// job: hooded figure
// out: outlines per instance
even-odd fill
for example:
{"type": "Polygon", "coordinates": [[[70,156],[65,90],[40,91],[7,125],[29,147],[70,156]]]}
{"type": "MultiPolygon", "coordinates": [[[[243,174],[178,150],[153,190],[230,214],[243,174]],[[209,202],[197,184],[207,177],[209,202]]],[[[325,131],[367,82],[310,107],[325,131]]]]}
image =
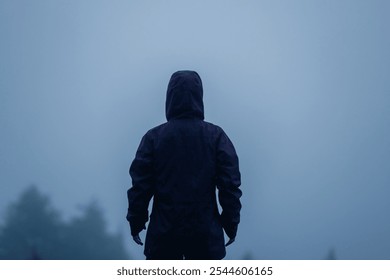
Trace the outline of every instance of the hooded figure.
{"type": "Polygon", "coordinates": [[[138,244],[143,245],[139,236],[149,218],[148,211],[149,202],[153,196],[153,205],[146,237],[144,253],[147,259],[223,259],[226,254],[223,230],[230,239],[226,246],[234,241],[240,219],[241,202],[240,177],[238,159],[233,144],[225,133],[220,127],[204,121],[203,92],[202,83],[198,74],[193,71],[178,71],[173,74],[168,85],[166,100],[166,114],[167,122],[148,131],[142,139],[130,168],[132,186],[127,193],[129,205],[127,217],[133,238],[138,244]],[[222,210],[219,214],[216,195],[218,189],[218,199],[222,210]]]}

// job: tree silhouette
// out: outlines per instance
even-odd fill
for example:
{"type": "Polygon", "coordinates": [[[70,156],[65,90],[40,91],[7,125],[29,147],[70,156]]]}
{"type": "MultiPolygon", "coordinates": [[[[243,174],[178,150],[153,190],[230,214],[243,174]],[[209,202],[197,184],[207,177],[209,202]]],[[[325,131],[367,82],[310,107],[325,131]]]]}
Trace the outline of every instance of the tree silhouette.
{"type": "Polygon", "coordinates": [[[35,186],[31,186],[24,191],[16,202],[10,205],[6,214],[5,220],[0,232],[0,259],[127,259],[128,257],[124,249],[122,236],[118,234],[111,234],[106,230],[106,226],[103,216],[103,212],[95,202],[88,205],[80,217],[74,218],[68,223],[64,223],[58,212],[51,207],[49,198],[39,192],[35,186]]]}
{"type": "Polygon", "coordinates": [[[254,258],[252,252],[248,251],[242,256],[242,258],[240,259],[245,260],[253,260],[254,258]]]}
{"type": "Polygon", "coordinates": [[[331,248],[328,253],[326,257],[326,260],[335,260],[337,259],[336,255],[335,250],[334,248],[331,248]]]}
{"type": "Polygon", "coordinates": [[[68,225],[66,229],[67,246],[65,252],[65,258],[70,259],[126,259],[127,257],[123,247],[123,240],[122,236],[118,234],[110,235],[107,231],[105,222],[103,218],[103,212],[96,202],[93,202],[86,207],[82,216],[78,218],[74,218],[68,225]]]}
{"type": "Polygon", "coordinates": [[[59,258],[58,251],[58,242],[57,237],[61,230],[62,225],[58,212],[51,208],[48,197],[41,194],[35,186],[31,186],[21,194],[20,198],[14,203],[10,205],[6,214],[4,225],[0,234],[0,245],[2,253],[2,257],[6,259],[25,259],[38,258],[55,259],[59,258]]]}

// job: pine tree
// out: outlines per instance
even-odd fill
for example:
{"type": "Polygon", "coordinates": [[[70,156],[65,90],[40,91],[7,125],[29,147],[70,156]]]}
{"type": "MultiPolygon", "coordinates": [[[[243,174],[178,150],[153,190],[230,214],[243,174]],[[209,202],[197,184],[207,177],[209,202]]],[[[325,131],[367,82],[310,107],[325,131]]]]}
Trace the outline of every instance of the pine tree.
{"type": "Polygon", "coordinates": [[[107,233],[106,224],[103,217],[103,212],[96,202],[92,202],[85,208],[82,216],[72,220],[67,227],[66,235],[67,239],[66,258],[73,259],[126,259],[127,255],[122,244],[123,244],[123,239],[121,235],[107,233]]]}
{"type": "Polygon", "coordinates": [[[48,197],[41,194],[35,186],[31,186],[25,190],[17,201],[8,207],[4,224],[0,233],[0,247],[2,253],[0,257],[3,259],[31,259],[35,258],[56,259],[60,257],[58,253],[59,246],[57,237],[62,227],[61,221],[58,212],[51,208],[48,197]]]}

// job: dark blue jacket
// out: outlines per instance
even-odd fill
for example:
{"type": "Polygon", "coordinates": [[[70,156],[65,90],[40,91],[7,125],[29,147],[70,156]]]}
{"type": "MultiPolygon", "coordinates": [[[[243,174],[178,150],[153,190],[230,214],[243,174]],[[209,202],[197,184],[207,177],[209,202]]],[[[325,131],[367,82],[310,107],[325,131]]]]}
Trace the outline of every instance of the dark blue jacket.
{"type": "Polygon", "coordinates": [[[148,256],[158,249],[160,238],[167,235],[194,237],[206,237],[210,256],[219,259],[225,256],[223,229],[230,238],[235,238],[240,219],[241,198],[239,163],[233,144],[225,133],[220,127],[204,121],[203,94],[202,82],[198,74],[192,71],[178,71],[172,75],[167,89],[166,106],[166,112],[167,122],[148,131],[142,139],[130,168],[130,174],[132,178],[132,186],[127,192],[129,204],[127,219],[130,223],[132,235],[136,235],[145,228],[145,224],[148,220],[148,208],[149,202],[153,196],[153,206],[147,233],[145,247],[145,255],[148,256]],[[221,215],[218,210],[216,194],[218,188],[218,198],[222,211],[221,215]]]}

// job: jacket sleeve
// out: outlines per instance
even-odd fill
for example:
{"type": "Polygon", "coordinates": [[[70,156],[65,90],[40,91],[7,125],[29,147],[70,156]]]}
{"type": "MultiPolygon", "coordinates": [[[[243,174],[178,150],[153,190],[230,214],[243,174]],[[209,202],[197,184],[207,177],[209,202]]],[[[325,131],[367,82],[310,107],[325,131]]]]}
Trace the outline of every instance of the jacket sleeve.
{"type": "Polygon", "coordinates": [[[129,172],[132,179],[132,187],[127,191],[128,203],[128,212],[126,217],[130,224],[131,229],[131,233],[133,236],[137,234],[145,228],[145,225],[148,220],[148,208],[150,200],[153,195],[154,183],[153,160],[153,144],[151,138],[147,133],[142,139],[130,168],[129,172]]]}
{"type": "Polygon", "coordinates": [[[240,198],[242,193],[239,187],[241,183],[238,158],[234,146],[226,134],[222,131],[217,141],[217,173],[216,180],[218,191],[219,202],[222,208],[221,218],[223,227],[229,238],[235,238],[237,232],[237,228],[240,221],[240,213],[241,207],[240,198]]]}

